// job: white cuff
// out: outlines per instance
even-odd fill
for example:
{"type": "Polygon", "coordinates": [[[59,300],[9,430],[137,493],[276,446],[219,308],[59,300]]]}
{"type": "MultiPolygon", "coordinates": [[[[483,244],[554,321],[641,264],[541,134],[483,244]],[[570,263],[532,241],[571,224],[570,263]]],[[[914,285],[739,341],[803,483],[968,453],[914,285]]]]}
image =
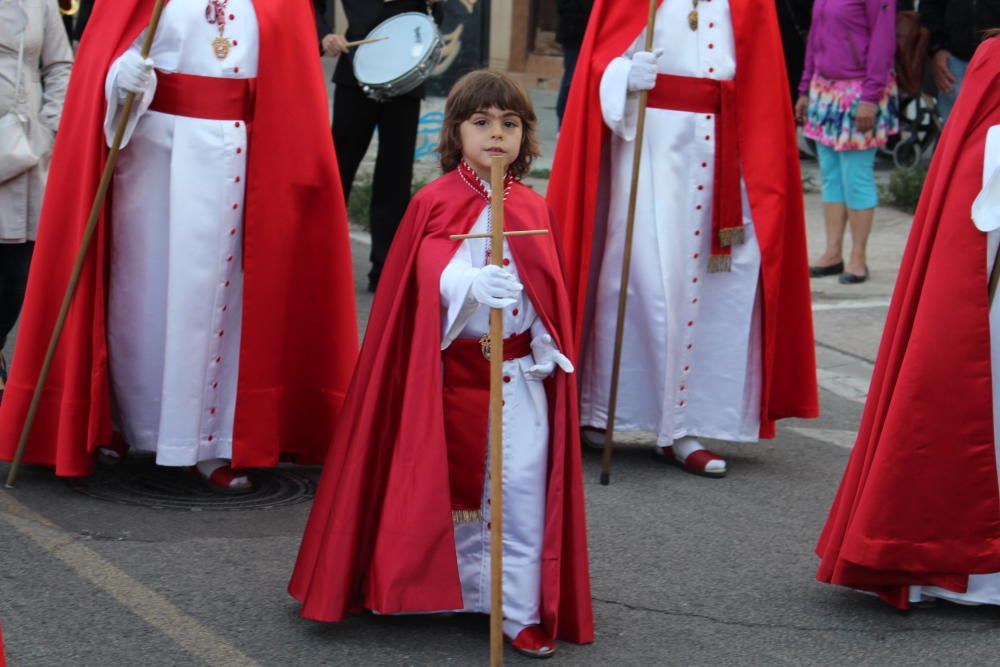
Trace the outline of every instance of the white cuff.
{"type": "Polygon", "coordinates": [[[990,128],[987,135],[984,154],[983,177],[983,187],[973,203],[971,215],[975,225],[980,231],[988,232],[1000,229],[1000,124],[990,128]]]}
{"type": "Polygon", "coordinates": [[[442,272],[440,286],[442,309],[446,311],[443,315],[441,350],[445,349],[458,337],[480,305],[471,294],[471,286],[480,269],[460,261],[451,261],[442,272]]]}
{"type": "MultiPolygon", "coordinates": [[[[119,69],[119,58],[112,63],[105,81],[105,93],[107,105],[104,127],[106,142],[109,147],[112,143],[116,132],[120,113],[124,110],[124,98],[116,84],[117,76],[119,69]]],[[[156,91],[157,77],[155,69],[151,75],[149,87],[141,96],[137,96],[131,115],[127,122],[120,148],[124,148],[129,142],[140,117],[148,110],[156,91]]]]}
{"type": "Polygon", "coordinates": [[[634,141],[638,121],[639,101],[639,94],[628,92],[628,78],[631,67],[631,60],[626,57],[620,57],[613,60],[608,66],[602,76],[600,87],[600,98],[602,114],[606,125],[617,135],[627,141],[634,141]]]}

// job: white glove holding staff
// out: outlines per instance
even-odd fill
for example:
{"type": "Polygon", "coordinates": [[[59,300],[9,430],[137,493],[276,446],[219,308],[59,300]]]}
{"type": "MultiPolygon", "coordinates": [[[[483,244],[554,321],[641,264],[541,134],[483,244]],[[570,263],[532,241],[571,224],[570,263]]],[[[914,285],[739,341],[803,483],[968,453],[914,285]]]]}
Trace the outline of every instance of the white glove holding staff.
{"type": "Polygon", "coordinates": [[[550,334],[545,334],[531,340],[532,353],[535,363],[525,373],[529,379],[543,380],[552,374],[557,366],[565,372],[570,373],[574,372],[574,368],[570,360],[557,349],[550,334]]]}
{"type": "Polygon", "coordinates": [[[661,48],[653,51],[639,51],[632,56],[631,65],[628,76],[627,87],[629,92],[649,91],[655,87],[658,70],[657,62],[665,51],[661,48]]]}
{"type": "Polygon", "coordinates": [[[488,265],[481,268],[471,283],[470,293],[473,298],[481,304],[491,308],[505,308],[516,303],[517,298],[523,289],[523,285],[512,275],[498,266],[488,265]]]}
{"type": "Polygon", "coordinates": [[[115,84],[123,98],[129,92],[140,94],[144,93],[150,86],[154,64],[151,58],[143,59],[139,53],[130,50],[125,52],[119,60],[118,65],[119,69],[116,77],[115,84]]]}

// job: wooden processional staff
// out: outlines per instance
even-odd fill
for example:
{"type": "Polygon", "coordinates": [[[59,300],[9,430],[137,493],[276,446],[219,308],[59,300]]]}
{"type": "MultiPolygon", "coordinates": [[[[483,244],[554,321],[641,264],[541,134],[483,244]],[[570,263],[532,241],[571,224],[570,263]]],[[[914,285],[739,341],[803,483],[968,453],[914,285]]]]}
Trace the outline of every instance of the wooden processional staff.
{"type": "MultiPolygon", "coordinates": [[[[491,368],[490,379],[489,438],[490,468],[491,576],[490,657],[491,667],[498,667],[503,664],[502,591],[503,483],[502,433],[503,405],[503,308],[492,308],[490,313],[489,356],[491,368]]],[[[462,240],[474,238],[489,238],[491,243],[491,264],[502,267],[504,237],[547,234],[549,230],[504,231],[504,184],[506,167],[504,156],[493,156],[491,163],[491,231],[487,233],[452,235],[451,240],[462,240]]]]}
{"type": "MultiPolygon", "coordinates": [[[[84,265],[88,255],[92,240],[116,166],[123,137],[137,97],[135,93],[129,92],[124,102],[98,187],[70,277],[65,294],[24,422],[15,455],[11,463],[6,483],[6,488],[14,488],[19,470],[55,353],[64,328],[68,312],[75,294],[84,265]]],[[[156,0],[141,49],[141,58],[146,59],[149,55],[157,30],[165,0],[156,0]]]]}
{"type": "MultiPolygon", "coordinates": [[[[648,92],[644,90],[639,94],[639,106],[633,160],[631,186],[628,207],[623,261],[618,306],[608,410],[600,478],[600,483],[607,486],[610,482],[610,472],[612,457],[614,432],[624,327],[630,271],[639,174],[641,160],[648,92]]],[[[658,5],[657,0],[649,0],[645,45],[645,51],[652,51],[653,45],[656,13],[658,5]]]]}

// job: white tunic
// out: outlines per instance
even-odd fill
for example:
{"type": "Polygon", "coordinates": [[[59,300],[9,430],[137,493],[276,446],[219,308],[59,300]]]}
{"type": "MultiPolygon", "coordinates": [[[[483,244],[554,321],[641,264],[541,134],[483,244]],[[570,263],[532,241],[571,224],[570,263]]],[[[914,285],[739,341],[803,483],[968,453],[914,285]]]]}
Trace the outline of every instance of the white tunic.
{"type": "MultiPolygon", "coordinates": [[[[615,430],[657,432],[660,447],[686,435],[734,441],[758,440],[761,374],[758,287],[760,256],[744,188],[743,199],[745,242],[732,248],[732,272],[709,273],[715,134],[714,115],[651,108],[647,109],[615,430]]],[[[595,239],[595,258],[602,258],[593,297],[593,316],[586,332],[581,384],[581,423],[598,428],[605,428],[639,95],[627,92],[629,55],[645,46],[644,32],[624,56],[612,61],[602,77],[600,92],[603,118],[612,131],[610,181],[606,240],[595,239]]],[[[699,2],[699,30],[691,31],[687,20],[690,4],[666,1],[657,12],[654,45],[666,51],[659,61],[659,73],[726,80],[734,78],[736,63],[728,0],[699,2]]]]}
{"type": "MultiPolygon", "coordinates": [[[[111,268],[108,319],[109,364],[117,424],[128,444],[141,450],[156,451],[159,465],[184,466],[206,459],[231,457],[242,308],[242,230],[247,140],[244,119],[208,120],[175,116],[147,110],[153,96],[151,89],[143,98],[114,178],[111,268]]],[[[220,62],[210,48],[218,29],[205,20],[205,0],[172,0],[164,10],[150,56],[159,70],[214,77],[256,77],[258,48],[257,18],[250,0],[228,0],[226,36],[235,42],[229,56],[220,62]]],[[[107,75],[106,90],[109,107],[106,129],[110,140],[121,101],[114,84],[119,65],[115,62],[107,75]]],[[[130,49],[138,50],[142,37],[130,49]]]]}
{"type": "MultiPolygon", "coordinates": [[[[524,372],[535,363],[531,355],[503,363],[504,376],[511,379],[503,384],[503,480],[504,488],[503,591],[504,631],[514,638],[523,628],[540,622],[541,555],[544,529],[549,437],[547,400],[543,382],[529,378],[524,372]]],[[[446,349],[456,338],[479,338],[489,331],[489,309],[481,306],[470,296],[470,287],[478,269],[484,267],[487,239],[469,239],[460,246],[441,276],[443,334],[442,349],[446,349]]],[[[487,473],[483,494],[484,520],[480,522],[456,523],[455,538],[464,605],[463,611],[490,613],[490,487],[487,462],[487,473]]],[[[534,339],[547,333],[529,298],[522,292],[518,302],[504,310],[505,337],[529,331],[534,339]]],[[[476,234],[487,230],[488,208],[484,209],[471,231],[476,234]]],[[[516,264],[505,241],[503,256],[511,261],[504,269],[518,277],[516,264]]]]}
{"type": "MultiPolygon", "coordinates": [[[[987,233],[987,251],[986,256],[987,276],[991,272],[994,259],[1000,246],[1000,124],[989,129],[985,148],[983,178],[983,190],[974,202],[972,214],[977,228],[987,233]]],[[[916,602],[924,598],[940,598],[963,604],[985,604],[1000,605],[1000,572],[982,575],[969,575],[967,593],[958,593],[937,587],[910,586],[910,602],[916,602]]],[[[998,457],[998,470],[1000,470],[1000,299],[996,299],[990,310],[992,386],[993,387],[994,441],[998,457]]]]}

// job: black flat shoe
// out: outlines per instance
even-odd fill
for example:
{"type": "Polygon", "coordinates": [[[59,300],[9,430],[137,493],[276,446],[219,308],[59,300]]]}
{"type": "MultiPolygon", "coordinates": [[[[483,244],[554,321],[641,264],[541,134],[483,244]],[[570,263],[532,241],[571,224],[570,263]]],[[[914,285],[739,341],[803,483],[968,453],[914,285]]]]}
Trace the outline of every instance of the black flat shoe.
{"type": "Polygon", "coordinates": [[[817,266],[809,266],[810,277],[824,277],[842,274],[844,270],[844,262],[842,261],[832,265],[823,267],[817,266]]]}
{"type": "Polygon", "coordinates": [[[864,274],[860,275],[844,272],[839,277],[839,283],[844,284],[860,284],[866,282],[869,277],[869,272],[866,266],[864,274]]]}
{"type": "Polygon", "coordinates": [[[585,448],[593,450],[602,451],[604,447],[604,443],[606,435],[605,431],[596,429],[591,427],[582,427],[580,432],[581,436],[581,443],[585,448]]]}

